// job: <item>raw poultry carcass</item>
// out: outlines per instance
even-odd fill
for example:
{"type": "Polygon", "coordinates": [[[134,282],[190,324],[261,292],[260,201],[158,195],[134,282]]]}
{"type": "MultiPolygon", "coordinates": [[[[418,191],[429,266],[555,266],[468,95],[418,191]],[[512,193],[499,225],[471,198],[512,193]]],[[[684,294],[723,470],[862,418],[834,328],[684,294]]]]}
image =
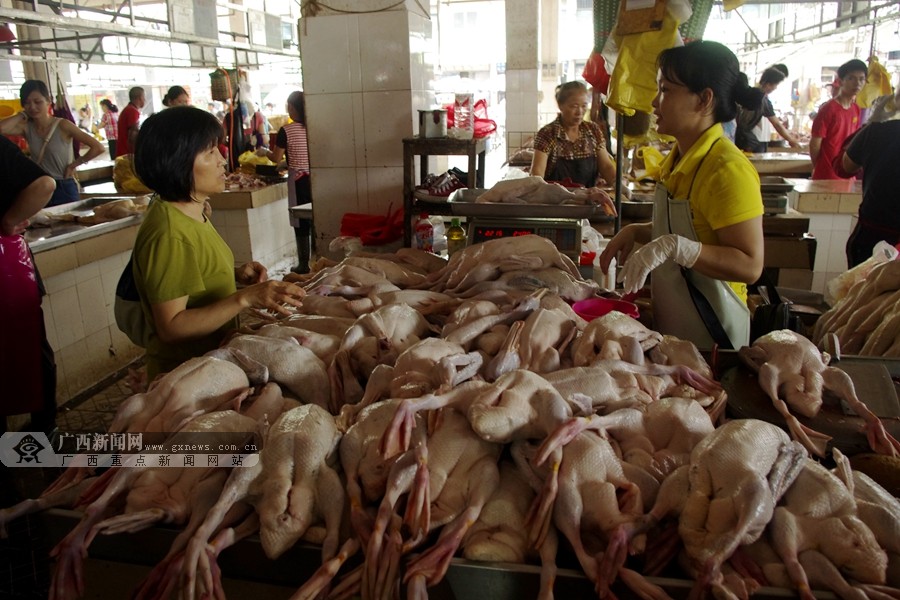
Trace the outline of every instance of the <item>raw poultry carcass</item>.
{"type": "Polygon", "coordinates": [[[817,320],[813,332],[813,340],[819,344],[827,333],[836,331],[848,322],[850,318],[880,295],[900,289],[900,261],[889,261],[874,268],[866,279],[858,281],[837,305],[825,313],[817,320]]]}
{"type": "Polygon", "coordinates": [[[324,334],[283,324],[269,324],[259,328],[255,333],[260,336],[284,339],[293,339],[302,346],[310,350],[326,365],[330,364],[334,354],[339,348],[342,336],[324,334]]]}
{"type": "Polygon", "coordinates": [[[681,466],[689,463],[691,453],[698,443],[713,431],[714,427],[706,411],[696,402],[689,399],[671,397],[661,399],[639,408],[624,408],[605,415],[591,415],[587,417],[577,417],[564,424],[546,439],[539,450],[536,460],[540,464],[558,447],[569,442],[583,431],[594,430],[606,433],[617,442],[628,478],[640,485],[646,508],[650,508],[655,500],[659,484],[675,470],[681,466]],[[637,467],[642,473],[636,473],[627,466],[637,467]],[[647,475],[653,478],[647,481],[647,475]]]}
{"type": "Polygon", "coordinates": [[[329,295],[307,294],[303,299],[303,303],[297,310],[298,314],[330,317],[334,317],[342,319],[356,319],[359,315],[353,311],[352,301],[347,298],[337,295],[329,295]]]}
{"type": "Polygon", "coordinates": [[[648,528],[669,514],[679,514],[678,530],[694,570],[698,573],[697,583],[700,589],[721,584],[721,566],[739,546],[749,544],[758,539],[771,519],[777,502],[802,469],[808,455],[798,442],[794,442],[777,426],[758,420],[734,420],[718,428],[700,442],[691,453],[690,464],[680,467],[663,482],[654,506],[645,519],[648,528]]]}
{"type": "Polygon", "coordinates": [[[468,348],[473,341],[483,334],[500,325],[504,325],[524,318],[539,307],[541,299],[545,292],[541,290],[522,298],[513,306],[502,308],[487,300],[471,300],[464,302],[451,313],[441,332],[441,336],[446,339],[468,348]]]}
{"type": "Polygon", "coordinates": [[[856,469],[851,468],[850,461],[836,449],[833,453],[837,466],[835,473],[853,495],[856,504],[857,516],[871,529],[882,549],[887,553],[888,563],[886,574],[886,584],[892,587],[900,589],[900,500],[867,475],[856,469]]]}
{"type": "Polygon", "coordinates": [[[529,292],[545,288],[571,303],[593,297],[599,290],[598,284],[592,280],[585,280],[579,277],[574,277],[568,272],[554,267],[536,270],[521,270],[504,272],[498,279],[477,283],[459,296],[465,298],[469,298],[490,290],[520,290],[529,292]]]}
{"type": "Polygon", "coordinates": [[[544,480],[543,488],[533,507],[530,521],[533,525],[532,540],[541,545],[549,531],[551,521],[569,542],[584,572],[594,584],[600,597],[605,597],[617,575],[623,575],[623,581],[643,598],[666,598],[665,594],[638,575],[623,568],[627,554],[643,551],[644,537],[637,529],[644,509],[640,488],[626,476],[621,462],[609,441],[594,432],[583,432],[563,448],[561,461],[552,465],[537,466],[528,445],[518,442],[512,447],[512,455],[518,467],[531,479],[544,480]],[[558,469],[557,484],[547,485],[558,469]]]}
{"type": "Polygon", "coordinates": [[[418,311],[405,304],[390,304],[360,317],[346,333],[329,369],[332,391],[331,411],[335,414],[340,413],[340,407],[345,404],[354,404],[362,398],[365,382],[378,364],[393,364],[402,352],[433,332],[432,327],[418,311]]]}
{"type": "Polygon", "coordinates": [[[360,268],[382,277],[393,284],[403,288],[414,286],[422,282],[425,278],[425,273],[418,269],[410,268],[402,263],[379,257],[354,255],[343,259],[342,264],[360,268]]]}
{"type": "Polygon", "coordinates": [[[617,311],[613,311],[590,322],[581,335],[573,342],[572,353],[574,366],[587,366],[600,359],[618,359],[640,365],[645,363],[644,353],[656,347],[662,340],[661,334],[647,328],[635,319],[617,311]]]}
{"type": "Polygon", "coordinates": [[[526,235],[496,239],[469,246],[453,255],[445,268],[430,275],[426,281],[430,289],[446,293],[461,294],[480,282],[497,280],[504,272],[522,270],[536,270],[554,267],[561,269],[576,279],[580,277],[576,266],[569,257],[559,252],[555,245],[548,239],[535,235],[526,235]]]}
{"type": "Polygon", "coordinates": [[[445,294],[424,290],[402,289],[398,291],[389,291],[370,294],[366,297],[357,299],[350,302],[350,308],[354,313],[361,315],[390,304],[403,303],[410,306],[426,316],[436,313],[444,313],[456,307],[461,301],[445,294]]]}
{"type": "Polygon", "coordinates": [[[482,356],[477,352],[466,352],[460,345],[438,338],[426,338],[411,346],[401,353],[393,367],[394,376],[390,384],[388,398],[412,398],[433,392],[439,393],[452,388],[476,375],[482,364],[482,356]]]}
{"type": "Polygon", "coordinates": [[[607,193],[596,187],[582,189],[570,190],[555,182],[546,182],[543,178],[535,176],[500,181],[475,199],[477,203],[491,202],[496,203],[570,205],[600,204],[607,208],[607,214],[615,214],[611,209],[612,204],[607,193]]]}
{"type": "MultiPolygon", "coordinates": [[[[108,471],[86,490],[79,501],[86,504],[82,519],[75,527],[51,552],[57,561],[50,593],[51,598],[68,598],[83,595],[82,562],[88,547],[96,534],[138,531],[160,521],[183,524],[194,509],[199,509],[208,504],[209,493],[221,488],[222,480],[216,473],[218,469],[154,467],[147,470],[134,467],[134,461],[138,455],[132,455],[124,463],[123,467],[108,471]],[[127,492],[124,515],[104,519],[114,502],[127,492]]],[[[262,394],[245,416],[231,410],[202,414],[188,422],[183,429],[166,439],[165,446],[170,447],[197,443],[198,434],[253,433],[267,417],[279,414],[283,405],[280,393],[262,394]]],[[[208,437],[202,442],[215,445],[216,441],[208,437]]],[[[228,441],[234,443],[233,435],[228,441]]]]}
{"type": "Polygon", "coordinates": [[[110,433],[129,432],[175,432],[189,420],[201,414],[222,408],[234,402],[238,402],[249,395],[251,383],[265,383],[268,376],[264,369],[255,373],[253,382],[249,380],[246,370],[231,362],[210,356],[191,358],[154,382],[146,393],[137,394],[126,399],[120,407],[109,429],[110,433]]]}
{"type": "Polygon", "coordinates": [[[327,335],[332,335],[341,338],[351,326],[355,323],[357,316],[347,317],[342,318],[338,317],[322,315],[302,314],[296,314],[280,321],[280,324],[327,335]]]}
{"type": "Polygon", "coordinates": [[[844,598],[865,597],[865,585],[884,585],[888,556],[880,547],[873,533],[856,514],[856,504],[852,494],[840,479],[814,461],[807,459],[797,477],[787,490],[775,511],[769,530],[772,545],[783,561],[789,575],[803,600],[812,600],[816,597],[810,591],[812,586],[829,588],[844,598]],[[862,584],[862,588],[854,590],[857,584],[862,584]]]}
{"type": "Polygon", "coordinates": [[[258,517],[261,546],[269,558],[276,558],[308,534],[322,544],[322,558],[327,561],[337,553],[344,495],[339,476],[335,470],[338,444],[341,438],[333,418],[327,411],[313,404],[305,404],[282,414],[269,428],[257,463],[253,466],[233,470],[221,495],[187,545],[182,571],[182,595],[191,600],[198,591],[217,597],[221,594],[220,583],[215,580],[211,566],[219,552],[238,539],[232,531],[225,530],[210,544],[211,538],[235,503],[245,499],[254,504],[258,517]]]}
{"type": "Polygon", "coordinates": [[[362,585],[369,590],[368,598],[380,598],[393,585],[393,581],[385,581],[384,572],[393,573],[397,567],[379,565],[383,551],[394,557],[416,545],[423,533],[443,527],[437,542],[408,564],[404,580],[409,583],[409,598],[427,599],[426,586],[433,586],[441,580],[462,540],[499,484],[498,461],[502,447],[485,440],[473,431],[465,415],[449,408],[442,413],[435,430],[427,436],[426,448],[414,478],[391,478],[366,553],[366,572],[362,585]],[[403,549],[388,548],[397,541],[390,533],[388,526],[400,496],[405,493],[415,498],[430,498],[430,507],[418,518],[408,518],[412,527],[411,539],[405,542],[403,549]]]}
{"type": "Polygon", "coordinates": [[[793,436],[800,441],[810,452],[824,457],[828,437],[802,425],[791,413],[791,409],[811,419],[817,414],[822,404],[823,385],[847,403],[865,422],[865,430],[870,447],[876,452],[894,456],[900,455],[900,443],[886,432],[880,419],[857,397],[853,383],[847,373],[835,367],[829,367],[830,355],[821,352],[806,338],[789,330],[779,330],[760,337],[749,347],[739,349],[739,356],[746,364],[759,373],[759,385],[771,399],[776,408],[784,417],[793,436]]]}
{"type": "Polygon", "coordinates": [[[303,346],[294,338],[283,339],[253,335],[240,335],[231,339],[225,347],[209,353],[227,359],[231,350],[235,350],[261,364],[267,366],[270,380],[276,382],[298,399],[306,403],[312,403],[324,408],[329,407],[330,391],[325,364],[310,349],[303,346]]]}
{"type": "Polygon", "coordinates": [[[562,311],[538,308],[523,321],[514,322],[511,326],[506,340],[494,359],[486,367],[484,373],[485,379],[491,381],[510,371],[521,368],[540,374],[551,373],[568,366],[568,347],[578,332],[577,323],[562,311]]]}
{"type": "MultiPolygon", "coordinates": [[[[307,281],[300,284],[312,295],[355,297],[365,296],[368,294],[401,289],[382,275],[342,261],[338,265],[324,269],[315,274],[307,281]]],[[[424,276],[420,276],[420,280],[424,280],[424,276]]]]}

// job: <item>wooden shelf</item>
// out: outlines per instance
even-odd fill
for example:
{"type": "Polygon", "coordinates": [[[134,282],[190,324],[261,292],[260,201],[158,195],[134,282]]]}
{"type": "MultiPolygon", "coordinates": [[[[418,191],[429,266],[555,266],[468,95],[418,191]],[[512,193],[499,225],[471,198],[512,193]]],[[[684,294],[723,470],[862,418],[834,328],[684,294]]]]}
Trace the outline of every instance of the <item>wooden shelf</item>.
{"type": "Polygon", "coordinates": [[[403,188],[404,210],[404,245],[410,248],[412,241],[411,215],[423,211],[433,214],[450,215],[450,206],[445,203],[431,203],[417,200],[414,195],[417,182],[414,170],[414,156],[421,156],[420,171],[418,181],[423,181],[429,172],[428,160],[429,156],[455,155],[468,155],[468,176],[467,187],[472,188],[484,187],[484,179],[486,144],[486,138],[475,138],[468,140],[449,138],[430,138],[415,137],[403,139],[404,153],[404,179],[403,188]]]}

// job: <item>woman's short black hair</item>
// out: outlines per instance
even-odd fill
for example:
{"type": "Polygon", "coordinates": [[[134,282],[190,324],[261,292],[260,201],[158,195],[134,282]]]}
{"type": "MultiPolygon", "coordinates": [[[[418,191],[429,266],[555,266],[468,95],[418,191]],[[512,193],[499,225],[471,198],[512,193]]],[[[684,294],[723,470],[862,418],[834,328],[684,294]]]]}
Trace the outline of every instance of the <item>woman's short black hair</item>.
{"type": "Polygon", "coordinates": [[[170,87],[165,95],[162,100],[163,105],[167,107],[171,106],[174,101],[178,98],[183,95],[189,95],[185,88],[179,85],[175,85],[170,87]]]}
{"type": "Polygon", "coordinates": [[[189,106],[176,106],[150,116],[139,130],[134,156],[134,171],[145,185],[159,194],[166,201],[189,201],[194,188],[193,167],[197,155],[217,144],[222,133],[222,126],[214,116],[203,110],[189,106]]]}
{"type": "Polygon", "coordinates": [[[50,102],[52,102],[52,98],[48,86],[42,80],[26,80],[20,88],[20,101],[23,106],[29,95],[36,91],[38,92],[50,102]]]}
{"type": "Polygon", "coordinates": [[[709,88],[712,92],[715,100],[713,117],[716,123],[727,122],[735,118],[738,104],[751,110],[759,108],[764,95],[761,89],[750,87],[747,76],[740,71],[738,60],[732,51],[720,43],[703,40],[698,40],[679,47],[666,49],[658,56],[658,66],[664,77],[672,81],[683,84],[692,92],[698,94],[709,88]]]}
{"type": "Polygon", "coordinates": [[[564,103],[574,94],[587,94],[588,89],[585,83],[578,81],[569,81],[556,87],[555,92],[555,98],[558,105],[562,105],[564,103]]]}
{"type": "Polygon", "coordinates": [[[305,99],[303,91],[294,91],[287,97],[287,105],[294,109],[296,116],[295,121],[300,123],[306,126],[305,105],[305,99]]]}

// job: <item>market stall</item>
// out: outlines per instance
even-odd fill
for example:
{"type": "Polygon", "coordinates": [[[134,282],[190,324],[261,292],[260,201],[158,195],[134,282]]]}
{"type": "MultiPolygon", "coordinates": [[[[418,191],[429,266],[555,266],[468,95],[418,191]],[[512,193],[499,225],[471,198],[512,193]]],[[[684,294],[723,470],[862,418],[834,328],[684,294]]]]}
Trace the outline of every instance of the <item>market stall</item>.
{"type": "MultiPolygon", "coordinates": [[[[225,590],[244,590],[261,580],[274,595],[304,585],[309,593],[337,573],[335,585],[354,585],[351,573],[357,564],[380,573],[382,559],[395,565],[382,574],[389,589],[399,585],[402,572],[415,579],[436,559],[449,567],[445,579],[439,568],[428,581],[454,597],[533,597],[550,580],[557,595],[588,593],[599,584],[626,598],[648,585],[680,598],[697,584],[698,574],[648,550],[680,519],[655,511],[663,528],[652,527],[650,508],[666,499],[661,484],[683,464],[727,478],[709,490],[692,487],[689,495],[741,509],[729,496],[738,480],[780,473],[781,449],[790,449],[794,468],[784,484],[789,502],[814,498],[792,479],[807,468],[807,451],[789,440],[782,412],[760,411],[753,421],[718,422],[722,410],[739,419],[741,410],[773,406],[772,389],[755,371],[765,364],[781,365],[780,377],[791,378],[789,347],[783,355],[723,352],[702,355],[688,343],[663,337],[632,318],[615,312],[585,322],[572,308],[578,301],[598,297],[598,285],[581,279],[571,260],[543,236],[521,235],[472,244],[447,261],[428,253],[404,249],[389,255],[352,257],[299,278],[308,292],[303,307],[285,321],[258,317],[219,352],[190,360],[170,373],[129,417],[125,432],[149,434],[148,422],[167,432],[190,396],[195,424],[170,438],[171,444],[198,443],[197,432],[222,419],[235,419],[244,427],[261,418],[270,426],[256,450],[230,453],[261,467],[258,474],[229,460],[209,466],[207,452],[170,450],[161,464],[158,449],[120,455],[132,468],[109,470],[110,493],[92,497],[87,513],[57,512],[49,516],[54,538],[71,531],[58,550],[57,585],[70,586],[88,531],[103,531],[91,545],[86,590],[102,589],[107,581],[96,574],[131,572],[131,586],[162,558],[183,527],[197,527],[185,555],[198,557],[223,522],[249,534],[238,522],[223,521],[237,499],[245,498],[259,516],[259,535],[220,538],[215,556],[225,590]],[[606,575],[598,575],[595,553],[640,530],[649,544],[606,575]],[[560,537],[560,553],[529,550],[529,539],[547,541],[526,514],[550,503],[547,526],[560,537]],[[561,454],[549,471],[530,455],[543,443],[552,457],[558,443],[561,454]],[[244,394],[254,388],[238,413],[220,410],[223,398],[244,394]],[[644,462],[636,450],[644,444],[673,460],[644,462]],[[412,520],[423,484],[431,516],[412,520]],[[425,411],[440,407],[443,415],[426,434],[425,411]],[[743,438],[731,432],[742,426],[757,428],[760,437],[743,438]],[[339,561],[313,577],[319,563],[334,556],[339,561]],[[290,510],[285,500],[290,496],[311,498],[290,510]],[[155,478],[158,469],[177,469],[178,477],[155,478]],[[156,505],[154,498],[184,498],[174,504],[156,505]],[[739,462],[715,471],[725,455],[739,462]],[[211,493],[189,501],[192,491],[208,488],[211,493]],[[116,533],[119,524],[132,523],[136,531],[116,533]],[[249,365],[267,365],[267,378],[249,365]],[[357,526],[340,527],[346,513],[357,526]],[[554,579],[548,577],[551,563],[560,567],[554,579]],[[590,431],[595,421],[605,436],[590,431]],[[545,484],[558,490],[544,497],[545,484]],[[124,508],[115,498],[128,493],[124,508]],[[215,396],[204,395],[215,381],[215,396]]],[[[896,418],[866,416],[870,387],[859,385],[859,399],[850,398],[821,357],[809,353],[803,367],[826,375],[821,412],[798,417],[804,426],[819,429],[825,418],[838,428],[829,447],[858,455],[889,448],[899,433],[896,418]],[[875,443],[860,430],[883,423],[875,443]],[[836,398],[847,399],[857,416],[844,412],[836,398]]],[[[730,553],[705,557],[706,548],[736,545],[744,529],[704,524],[695,538],[682,529],[681,540],[688,555],[724,568],[730,553]]],[[[765,485],[750,506],[754,527],[781,552],[771,510],[755,511],[756,501],[774,504],[765,485]]],[[[193,559],[157,570],[159,585],[192,572],[193,559]]],[[[887,576],[879,558],[874,580],[896,586],[887,576]]],[[[97,452],[97,465],[111,464],[114,453],[97,452]]],[[[828,557],[837,567],[850,565],[847,554],[828,557]]],[[[764,597],[787,595],[787,590],[762,588],[764,597]]],[[[804,530],[808,535],[825,524],[814,518],[804,530]]],[[[832,494],[845,487],[829,473],[832,494]]],[[[741,523],[740,514],[722,516],[727,523],[741,523]]],[[[838,369],[858,361],[842,356],[838,369]]],[[[865,561],[885,550],[871,547],[865,561]]],[[[795,587],[796,582],[778,580],[778,587],[795,587]]]]}

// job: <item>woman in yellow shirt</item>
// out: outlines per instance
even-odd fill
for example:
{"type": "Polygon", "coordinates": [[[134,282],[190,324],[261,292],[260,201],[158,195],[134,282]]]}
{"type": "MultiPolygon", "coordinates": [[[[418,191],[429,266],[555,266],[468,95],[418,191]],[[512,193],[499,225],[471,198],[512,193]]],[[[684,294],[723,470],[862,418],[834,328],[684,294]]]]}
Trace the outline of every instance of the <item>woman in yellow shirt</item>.
{"type": "Polygon", "coordinates": [[[652,270],[651,291],[655,326],[658,331],[691,340],[701,348],[710,348],[714,342],[721,346],[737,348],[749,342],[750,316],[746,304],[746,285],[758,279],[763,267],[762,201],[758,175],[751,163],[724,135],[721,123],[734,119],[738,104],[751,109],[762,101],[762,90],[750,87],[734,54],[720,43],[699,41],[661,52],[658,62],[658,93],[653,103],[659,132],[676,138],[675,146],[663,163],[655,201],[653,223],[627,225],[611,240],[599,260],[604,273],[614,256],[622,263],[626,293],[640,290],[652,270]],[[635,244],[645,244],[633,253],[635,244]]]}

